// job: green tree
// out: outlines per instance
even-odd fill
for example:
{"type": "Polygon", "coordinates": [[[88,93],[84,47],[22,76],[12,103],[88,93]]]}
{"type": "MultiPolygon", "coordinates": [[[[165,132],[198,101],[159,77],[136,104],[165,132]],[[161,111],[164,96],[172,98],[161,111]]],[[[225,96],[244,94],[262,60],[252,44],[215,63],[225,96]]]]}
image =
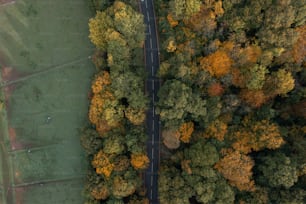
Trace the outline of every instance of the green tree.
{"type": "Polygon", "coordinates": [[[102,148],[103,141],[96,130],[88,128],[85,128],[82,132],[81,139],[81,143],[83,147],[88,155],[94,155],[98,150],[102,148]]]}
{"type": "Polygon", "coordinates": [[[119,1],[116,1],[113,6],[114,12],[114,25],[117,30],[121,33],[122,33],[125,38],[127,41],[130,48],[132,48],[141,47],[143,42],[145,38],[144,31],[145,33],[145,25],[143,21],[143,15],[137,12],[130,6],[119,1]]]}
{"type": "MultiPolygon", "coordinates": [[[[206,115],[206,101],[201,98],[199,94],[193,92],[191,88],[184,83],[178,80],[168,80],[160,89],[158,93],[159,101],[157,104],[157,113],[160,114],[161,120],[165,121],[169,120],[173,120],[182,121],[189,113],[192,118],[196,119],[200,117],[206,115]]],[[[177,123],[180,124],[182,123],[177,123]]]]}
{"type": "Polygon", "coordinates": [[[191,161],[190,166],[193,167],[213,166],[219,159],[219,156],[215,146],[210,143],[205,143],[205,140],[202,139],[188,148],[189,149],[185,149],[184,154],[184,158],[191,161]]]}
{"type": "Polygon", "coordinates": [[[140,179],[136,173],[136,171],[129,169],[131,170],[127,170],[124,174],[120,176],[118,175],[114,176],[113,180],[112,181],[112,193],[115,198],[121,198],[126,197],[133,194],[139,186],[140,184],[140,179]]]}
{"type": "Polygon", "coordinates": [[[106,133],[111,136],[104,138],[103,143],[103,151],[108,154],[120,154],[124,152],[125,148],[124,142],[124,138],[120,133],[113,131],[106,133]]]}
{"type": "Polygon", "coordinates": [[[145,141],[147,140],[147,136],[143,127],[141,126],[137,126],[139,127],[134,127],[129,129],[125,135],[125,139],[127,148],[128,151],[132,153],[141,153],[145,152],[145,141]]]}
{"type": "Polygon", "coordinates": [[[263,185],[267,183],[269,186],[274,187],[278,187],[283,186],[281,187],[289,188],[294,185],[295,181],[296,183],[298,179],[297,170],[295,164],[292,163],[289,157],[282,153],[277,152],[263,157],[260,157],[260,161],[261,161],[258,165],[258,169],[262,174],[263,175],[259,177],[259,182],[263,185]]]}

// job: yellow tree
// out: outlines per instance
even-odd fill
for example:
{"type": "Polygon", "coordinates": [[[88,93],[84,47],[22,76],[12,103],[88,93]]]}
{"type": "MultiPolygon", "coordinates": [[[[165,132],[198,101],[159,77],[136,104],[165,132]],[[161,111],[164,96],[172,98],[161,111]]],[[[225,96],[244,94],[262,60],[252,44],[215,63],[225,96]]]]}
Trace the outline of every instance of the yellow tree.
{"type": "Polygon", "coordinates": [[[267,120],[263,120],[254,122],[249,119],[249,117],[246,117],[243,122],[241,127],[236,131],[232,135],[234,141],[232,147],[237,151],[246,154],[252,151],[259,151],[265,148],[272,149],[276,149],[280,147],[284,142],[277,125],[267,120]]]}
{"type": "Polygon", "coordinates": [[[228,154],[223,158],[216,163],[214,167],[218,171],[228,180],[229,180],[230,185],[237,187],[240,191],[251,191],[255,190],[254,182],[252,179],[252,169],[254,165],[254,161],[250,157],[240,153],[237,151],[235,151],[228,154]]]}
{"type": "Polygon", "coordinates": [[[96,15],[95,17],[90,19],[89,22],[89,30],[90,32],[89,37],[92,43],[97,47],[103,50],[106,49],[107,41],[107,30],[113,27],[113,21],[111,17],[105,12],[103,12],[97,11],[96,15]]]}
{"type": "Polygon", "coordinates": [[[194,126],[193,122],[186,122],[188,123],[183,123],[179,128],[178,133],[181,135],[179,136],[181,141],[185,143],[189,143],[191,136],[194,130],[194,126]]]}
{"type": "Polygon", "coordinates": [[[109,178],[113,170],[114,166],[110,161],[109,158],[110,157],[101,150],[94,156],[94,157],[91,163],[94,168],[96,169],[96,173],[98,174],[102,174],[107,178],[109,178]]]}
{"type": "Polygon", "coordinates": [[[99,183],[99,184],[95,186],[92,188],[90,193],[92,196],[93,197],[98,200],[103,200],[107,199],[110,194],[108,187],[103,183],[99,183]]]}
{"type": "Polygon", "coordinates": [[[277,71],[272,73],[268,78],[264,86],[265,95],[269,96],[271,98],[275,97],[277,95],[284,95],[288,93],[289,91],[293,90],[295,85],[295,81],[290,71],[286,71],[285,69],[280,69],[277,71]]]}
{"type": "Polygon", "coordinates": [[[146,113],[144,109],[139,110],[131,108],[132,107],[129,107],[124,110],[125,116],[132,124],[136,125],[140,125],[144,123],[146,117],[146,113]]]}
{"type": "Polygon", "coordinates": [[[171,27],[173,27],[177,26],[179,22],[173,18],[172,14],[170,12],[167,16],[167,19],[171,27]]]}
{"type": "Polygon", "coordinates": [[[142,170],[147,168],[149,164],[149,157],[148,159],[147,155],[139,153],[140,154],[132,154],[131,157],[131,165],[137,170],[142,170]]]}
{"type": "Polygon", "coordinates": [[[111,84],[111,81],[109,73],[110,72],[102,71],[98,73],[95,77],[95,78],[92,83],[92,86],[91,86],[93,94],[97,94],[101,92],[105,87],[106,86],[111,84]]]}
{"type": "Polygon", "coordinates": [[[214,138],[220,141],[223,141],[225,136],[227,132],[227,124],[222,121],[218,119],[214,120],[216,121],[211,122],[207,128],[205,130],[204,134],[204,138],[214,138]]]}
{"type": "Polygon", "coordinates": [[[231,59],[225,51],[221,50],[217,50],[217,51],[207,56],[200,59],[200,64],[202,68],[203,69],[208,71],[211,75],[216,77],[218,78],[223,76],[227,74],[230,70],[232,64],[232,60],[231,59]]]}

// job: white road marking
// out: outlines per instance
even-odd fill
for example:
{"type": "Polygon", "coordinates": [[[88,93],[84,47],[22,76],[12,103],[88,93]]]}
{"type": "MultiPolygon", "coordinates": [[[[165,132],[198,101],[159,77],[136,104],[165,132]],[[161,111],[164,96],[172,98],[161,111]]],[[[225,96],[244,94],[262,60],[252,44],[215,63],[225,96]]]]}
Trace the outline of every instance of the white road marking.
{"type": "Polygon", "coordinates": [[[151,60],[153,64],[153,52],[151,52],[151,60]]]}
{"type": "MultiPolygon", "coordinates": [[[[153,110],[152,115],[154,119],[155,113],[154,106],[153,105],[153,110]]],[[[153,100],[153,102],[154,102],[154,101],[153,100]]]]}
{"type": "Polygon", "coordinates": [[[151,188],[151,200],[153,197],[153,193],[151,188]]]}
{"type": "MultiPolygon", "coordinates": [[[[151,167],[151,171],[153,174],[153,161],[151,167]]],[[[153,157],[153,154],[152,155],[153,157]]]]}
{"type": "MultiPolygon", "coordinates": [[[[152,87],[154,87],[154,80],[152,80],[152,87]]],[[[152,67],[152,71],[154,69],[153,65],[152,67]]],[[[154,90],[154,89],[153,88],[153,90],[154,90]]]]}
{"type": "Polygon", "coordinates": [[[148,5],[146,0],[145,3],[146,8],[148,8],[148,5]]]}
{"type": "Polygon", "coordinates": [[[149,25],[149,33],[151,36],[151,25],[149,25]]]}
{"type": "Polygon", "coordinates": [[[153,184],[153,175],[151,175],[151,184],[153,184]]]}
{"type": "Polygon", "coordinates": [[[147,13],[147,20],[150,21],[150,18],[148,10],[147,13]]]}
{"type": "Polygon", "coordinates": [[[152,45],[152,38],[150,38],[150,48],[152,49],[153,48],[152,45]]]}
{"type": "MultiPolygon", "coordinates": [[[[152,159],[154,158],[154,147],[153,146],[151,151],[152,151],[152,159]]],[[[153,161],[152,161],[152,167],[153,167],[153,161]]],[[[152,169],[154,169],[152,168],[152,169]]],[[[152,171],[153,171],[153,170],[152,171]]]]}
{"type": "MultiPolygon", "coordinates": [[[[152,65],[151,70],[152,77],[154,74],[154,67],[152,65]]],[[[154,84],[154,81],[152,81],[152,84],[154,84]]]]}
{"type": "Polygon", "coordinates": [[[154,125],[155,127],[154,123],[154,119],[152,122],[152,129],[154,132],[154,125]]]}
{"type": "MultiPolygon", "coordinates": [[[[153,103],[155,101],[154,99],[155,97],[153,93],[153,95],[153,103]]],[[[154,92],[154,88],[153,86],[153,90],[154,92]]],[[[154,111],[154,106],[153,109],[154,111]]]]}

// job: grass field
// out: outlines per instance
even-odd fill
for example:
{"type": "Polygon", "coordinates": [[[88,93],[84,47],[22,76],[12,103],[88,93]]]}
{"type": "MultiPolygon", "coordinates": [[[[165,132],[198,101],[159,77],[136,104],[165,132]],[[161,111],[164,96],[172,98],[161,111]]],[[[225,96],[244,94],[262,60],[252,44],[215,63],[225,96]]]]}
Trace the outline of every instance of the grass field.
{"type": "Polygon", "coordinates": [[[93,50],[88,39],[88,29],[87,22],[91,14],[86,0],[19,0],[15,3],[0,7],[0,63],[2,71],[2,100],[6,108],[1,110],[1,152],[2,174],[0,190],[3,202],[12,203],[43,204],[73,204],[82,203],[82,184],[86,169],[86,161],[79,140],[79,131],[86,121],[88,104],[87,94],[94,69],[88,57],[93,50]]]}

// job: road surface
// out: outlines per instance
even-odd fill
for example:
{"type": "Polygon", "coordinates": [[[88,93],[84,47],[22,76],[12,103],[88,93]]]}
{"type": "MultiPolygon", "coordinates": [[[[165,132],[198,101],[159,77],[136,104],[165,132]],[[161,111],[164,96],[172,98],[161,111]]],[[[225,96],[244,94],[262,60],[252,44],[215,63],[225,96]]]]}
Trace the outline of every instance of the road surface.
{"type": "Polygon", "coordinates": [[[158,40],[156,27],[155,20],[155,15],[154,11],[153,0],[140,0],[140,7],[142,12],[144,16],[144,20],[146,25],[146,29],[145,50],[144,48],[145,56],[145,63],[147,71],[149,75],[146,81],[146,91],[149,95],[150,99],[150,107],[147,113],[147,121],[146,121],[148,137],[147,146],[147,153],[150,160],[150,164],[148,168],[145,173],[145,185],[147,192],[147,196],[152,204],[156,204],[159,203],[158,198],[158,178],[159,156],[160,134],[160,128],[159,117],[155,113],[154,103],[157,101],[157,93],[159,89],[160,85],[160,80],[157,78],[155,76],[159,67],[159,59],[158,40]]]}

